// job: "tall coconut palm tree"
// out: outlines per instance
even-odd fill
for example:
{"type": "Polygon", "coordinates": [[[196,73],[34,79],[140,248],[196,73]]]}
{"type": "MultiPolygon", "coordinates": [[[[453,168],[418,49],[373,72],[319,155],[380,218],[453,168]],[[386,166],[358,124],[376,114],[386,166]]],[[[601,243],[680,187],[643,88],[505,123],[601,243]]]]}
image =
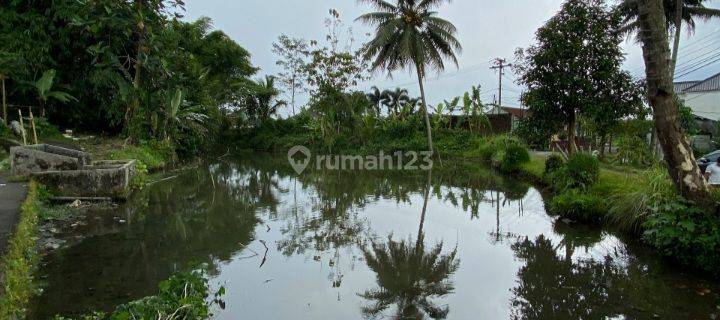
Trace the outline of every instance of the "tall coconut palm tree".
{"type": "Polygon", "coordinates": [[[433,153],[432,133],[423,81],[427,71],[435,70],[439,72],[444,70],[445,64],[444,59],[448,59],[458,66],[456,53],[462,50],[460,43],[455,37],[456,29],[452,23],[437,16],[436,9],[447,0],[395,0],[395,4],[382,0],[359,0],[373,6],[378,11],[362,15],[357,20],[367,24],[376,26],[375,37],[366,45],[365,58],[372,61],[371,70],[375,71],[382,68],[390,74],[394,71],[415,68],[418,80],[422,101],[422,107],[424,114],[429,152],[433,153]]]}
{"type": "MultiPolygon", "coordinates": [[[[695,19],[706,21],[715,18],[720,18],[720,10],[706,7],[702,4],[709,0],[663,0],[663,5],[667,31],[674,30],[674,39],[671,62],[671,74],[674,75],[677,62],[682,26],[684,22],[689,32],[695,31],[696,23],[695,19]]],[[[639,18],[638,0],[623,0],[616,8],[621,16],[623,25],[620,31],[626,34],[637,34],[640,29],[639,18]]]]}
{"type": "Polygon", "coordinates": [[[666,20],[663,14],[663,2],[659,0],[638,0],[638,19],[641,29],[639,33],[642,46],[646,69],[647,96],[653,111],[653,116],[660,143],[663,149],[664,156],[668,171],[678,193],[685,198],[700,204],[707,204],[708,200],[707,194],[708,188],[695,159],[688,141],[679,123],[678,108],[675,102],[673,83],[669,63],[669,49],[667,33],[665,27],[666,20]]]}

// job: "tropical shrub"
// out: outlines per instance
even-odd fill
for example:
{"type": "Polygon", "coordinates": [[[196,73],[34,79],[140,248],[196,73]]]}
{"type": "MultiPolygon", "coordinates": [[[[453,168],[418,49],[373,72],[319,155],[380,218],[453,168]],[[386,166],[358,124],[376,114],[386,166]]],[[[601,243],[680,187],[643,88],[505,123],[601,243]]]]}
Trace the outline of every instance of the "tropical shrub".
{"type": "Polygon", "coordinates": [[[505,149],[501,148],[493,155],[492,162],[494,166],[503,172],[516,172],[522,164],[529,161],[530,159],[529,153],[525,147],[519,144],[508,144],[505,149]]]}
{"type": "Polygon", "coordinates": [[[565,160],[561,155],[557,154],[550,154],[552,155],[548,156],[545,162],[544,170],[544,174],[547,175],[552,173],[562,168],[565,164],[565,160]]]}
{"type": "Polygon", "coordinates": [[[564,218],[587,223],[600,223],[605,216],[606,212],[605,200],[593,193],[586,193],[577,189],[570,189],[556,196],[550,201],[548,211],[549,213],[559,215],[564,218]]]}
{"type": "Polygon", "coordinates": [[[642,237],[646,242],[660,250],[664,255],[675,258],[685,265],[694,266],[700,269],[716,273],[720,272],[720,219],[687,202],[679,201],[674,201],[654,208],[643,224],[645,231],[642,237]]]}
{"type": "Polygon", "coordinates": [[[500,135],[489,140],[478,149],[478,153],[481,159],[488,161],[496,168],[504,172],[514,172],[518,170],[522,164],[529,161],[530,157],[527,148],[519,139],[505,135],[500,135]]]}
{"type": "Polygon", "coordinates": [[[566,163],[562,166],[548,173],[545,178],[547,183],[549,183],[555,190],[560,191],[577,188],[585,190],[592,186],[598,180],[599,172],[599,162],[593,155],[586,153],[575,153],[569,157],[566,163]]]}
{"type": "Polygon", "coordinates": [[[575,184],[574,187],[578,187],[585,188],[589,187],[597,181],[600,169],[598,159],[588,153],[575,153],[569,157],[566,166],[567,172],[572,180],[575,184]]]}

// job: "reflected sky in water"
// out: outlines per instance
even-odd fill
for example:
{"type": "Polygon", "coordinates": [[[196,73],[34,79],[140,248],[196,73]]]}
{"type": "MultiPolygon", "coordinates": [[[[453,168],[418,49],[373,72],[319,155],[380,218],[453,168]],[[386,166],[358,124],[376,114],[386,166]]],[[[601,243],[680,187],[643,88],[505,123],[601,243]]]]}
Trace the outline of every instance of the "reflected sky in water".
{"type": "Polygon", "coordinates": [[[190,264],[204,263],[210,265],[212,287],[226,286],[226,309],[216,311],[216,319],[452,319],[499,318],[533,319],[672,318],[709,318],[718,305],[717,283],[681,273],[638,244],[627,243],[611,233],[594,228],[565,224],[545,214],[542,193],[524,182],[500,176],[476,164],[456,163],[428,172],[307,171],[298,177],[281,156],[258,156],[246,159],[210,164],[148,187],[119,208],[89,211],[88,225],[64,232],[69,240],[76,234],[92,235],[46,258],[40,274],[47,287],[35,303],[32,316],[41,319],[57,313],[71,315],[94,309],[109,310],[116,304],[154,293],[157,283],[190,264]],[[128,221],[118,225],[118,217],[128,221]]]}

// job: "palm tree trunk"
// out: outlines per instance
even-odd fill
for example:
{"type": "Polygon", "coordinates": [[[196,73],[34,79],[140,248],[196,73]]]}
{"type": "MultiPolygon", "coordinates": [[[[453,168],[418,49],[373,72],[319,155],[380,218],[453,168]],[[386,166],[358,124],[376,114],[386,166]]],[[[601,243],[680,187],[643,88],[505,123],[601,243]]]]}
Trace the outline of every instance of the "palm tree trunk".
{"type": "Polygon", "coordinates": [[[7,110],[6,94],[5,79],[6,78],[4,74],[0,74],[0,78],[2,82],[2,97],[3,115],[3,119],[4,123],[6,126],[8,125],[7,110]]]}
{"type": "Polygon", "coordinates": [[[422,102],[422,109],[423,109],[426,128],[427,139],[429,151],[431,156],[435,153],[434,152],[432,137],[432,131],[427,106],[426,99],[423,82],[424,73],[423,72],[420,65],[416,65],[417,73],[422,102]]]}
{"type": "Polygon", "coordinates": [[[669,50],[662,0],[639,0],[638,5],[639,9],[640,35],[646,69],[647,88],[649,100],[654,112],[654,119],[658,137],[664,153],[668,171],[679,194],[689,200],[694,201],[699,204],[707,203],[706,195],[708,188],[696,162],[691,148],[678,120],[678,107],[675,102],[673,83],[668,62],[669,50]]]}
{"type": "Polygon", "coordinates": [[[424,194],[424,199],[419,226],[418,235],[416,243],[416,248],[420,248],[420,245],[424,238],[423,234],[424,224],[426,214],[430,188],[431,188],[432,176],[432,170],[428,170],[426,187],[424,194]]]}
{"type": "Polygon", "coordinates": [[[671,69],[671,77],[674,78],[677,62],[680,41],[682,21],[682,15],[684,0],[676,0],[675,25],[675,32],[671,64],[672,62],[671,69]]]}

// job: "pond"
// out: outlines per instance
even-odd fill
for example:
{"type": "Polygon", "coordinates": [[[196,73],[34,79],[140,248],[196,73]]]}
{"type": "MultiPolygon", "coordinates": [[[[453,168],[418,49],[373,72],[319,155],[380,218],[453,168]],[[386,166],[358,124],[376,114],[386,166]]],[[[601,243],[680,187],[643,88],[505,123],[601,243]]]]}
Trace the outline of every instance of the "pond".
{"type": "Polygon", "coordinates": [[[215,319],[473,319],[477,318],[506,319],[605,319],[685,318],[708,319],[718,314],[718,282],[675,268],[639,244],[626,240],[612,232],[560,221],[546,214],[542,193],[528,183],[501,176],[475,163],[445,161],[444,167],[428,171],[307,171],[298,176],[283,156],[257,155],[245,158],[202,165],[170,179],[153,184],[119,207],[91,210],[84,225],[63,231],[69,239],[81,233],[84,237],[46,257],[39,273],[45,288],[32,307],[31,318],[44,319],[56,314],[71,316],[94,310],[113,310],[112,306],[155,293],[158,283],[191,264],[208,264],[212,288],[226,287],[225,308],[215,310],[215,319]]]}

